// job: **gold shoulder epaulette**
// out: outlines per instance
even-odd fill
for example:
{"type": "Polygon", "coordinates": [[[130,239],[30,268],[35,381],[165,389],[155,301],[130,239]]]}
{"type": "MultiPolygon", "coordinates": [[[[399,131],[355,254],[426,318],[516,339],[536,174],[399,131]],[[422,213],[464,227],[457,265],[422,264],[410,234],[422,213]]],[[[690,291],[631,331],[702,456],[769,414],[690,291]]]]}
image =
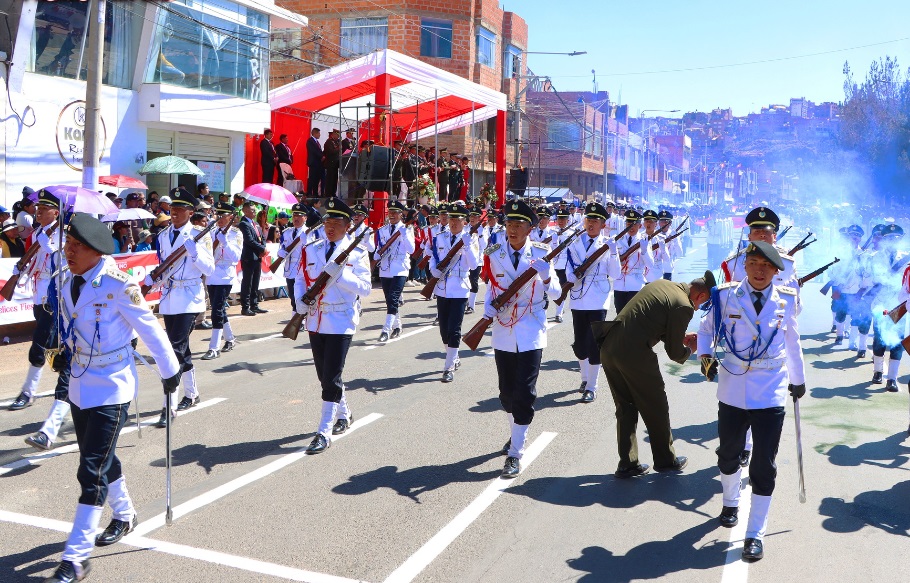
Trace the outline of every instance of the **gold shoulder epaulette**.
{"type": "Polygon", "coordinates": [[[738,282],[733,281],[725,283],[724,283],[717,286],[718,291],[719,290],[730,289],[735,287],[740,283],[738,282]]]}
{"type": "Polygon", "coordinates": [[[487,247],[484,251],[484,254],[488,256],[492,254],[497,251],[500,247],[501,245],[497,243],[487,247]]]}
{"type": "Polygon", "coordinates": [[[111,267],[106,270],[105,274],[124,283],[129,281],[129,275],[122,271],[118,269],[111,267]]]}
{"type": "Polygon", "coordinates": [[[785,286],[777,286],[777,291],[782,294],[790,295],[795,296],[797,295],[797,291],[793,287],[785,286]]]}
{"type": "Polygon", "coordinates": [[[550,249],[549,244],[541,242],[535,241],[531,243],[533,247],[544,250],[549,251],[550,251],[550,249]]]}

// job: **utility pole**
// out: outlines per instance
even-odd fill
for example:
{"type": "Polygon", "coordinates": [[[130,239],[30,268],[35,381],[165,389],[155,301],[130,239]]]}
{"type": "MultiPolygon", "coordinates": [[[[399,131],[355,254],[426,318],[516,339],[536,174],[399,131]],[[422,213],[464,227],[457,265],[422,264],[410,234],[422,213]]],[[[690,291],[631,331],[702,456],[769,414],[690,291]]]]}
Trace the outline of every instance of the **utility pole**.
{"type": "Polygon", "coordinates": [[[88,57],[85,61],[87,66],[86,87],[86,110],[85,115],[82,187],[92,190],[97,190],[100,159],[103,154],[103,145],[100,138],[101,118],[101,82],[103,71],[103,56],[106,4],[106,0],[91,0],[87,14],[88,28],[88,57]]]}

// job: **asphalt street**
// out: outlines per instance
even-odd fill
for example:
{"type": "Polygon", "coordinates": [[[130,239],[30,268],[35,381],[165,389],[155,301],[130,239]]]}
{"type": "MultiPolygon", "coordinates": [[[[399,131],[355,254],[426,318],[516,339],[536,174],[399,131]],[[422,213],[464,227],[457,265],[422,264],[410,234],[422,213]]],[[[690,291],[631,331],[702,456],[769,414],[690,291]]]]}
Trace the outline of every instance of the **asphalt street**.
{"type": "MultiPolygon", "coordinates": [[[[305,333],[294,343],[279,334],[291,311],[286,299],[265,302],[270,313],[246,318],[229,311],[241,344],[216,361],[196,363],[203,404],[177,417],[174,430],[174,524],[164,526],[164,430],[133,425],[122,434],[118,453],[141,521],[138,531],[117,545],[94,551],[92,582],[308,581],[318,583],[371,582],[615,582],[649,580],[713,582],[846,581],[905,581],[910,573],[904,558],[910,534],[910,496],[907,367],[902,370],[899,394],[871,384],[871,355],[860,362],[852,351],[832,348],[830,304],[816,280],[803,289],[802,331],[809,391],[801,403],[807,502],[799,503],[794,417],[789,407],[778,459],[779,474],[762,561],[748,565],[739,560],[745,521],[732,530],[718,526],[721,490],[714,451],[717,441],[715,385],[704,380],[694,359],[683,365],[668,362],[659,344],[678,455],[689,456],[689,466],[680,474],[652,474],[623,482],[612,477],[617,464],[614,407],[602,372],[597,401],[581,405],[570,318],[551,328],[538,385],[539,396],[523,473],[511,483],[498,478],[509,427],[497,399],[496,374],[488,337],[477,352],[464,351],[454,384],[440,383],[444,349],[432,320],[434,303],[422,301],[417,287],[406,288],[403,337],[381,346],[377,342],[385,312],[380,288],[365,299],[363,319],[349,354],[345,374],[355,426],[321,456],[303,456],[318,422],[320,394],[305,333]]],[[[69,422],[54,451],[40,455],[22,442],[39,428],[52,402],[51,393],[23,412],[0,411],[0,581],[42,581],[58,562],[78,498],[77,454],[69,422]]],[[[26,343],[3,347],[0,400],[15,397],[26,370],[26,343]]],[[[144,423],[156,422],[163,394],[154,373],[143,368],[138,409],[144,423]]],[[[685,281],[702,274],[706,264],[705,240],[698,236],[674,277],[685,281]]],[[[803,273],[830,260],[821,248],[804,258],[803,273]]],[[[191,338],[196,357],[205,353],[210,333],[199,330],[191,338]]],[[[642,461],[651,462],[646,432],[639,426],[642,461]]],[[[53,377],[46,373],[39,390],[52,391],[53,377]]],[[[466,316],[465,331],[480,317],[466,316]]]]}

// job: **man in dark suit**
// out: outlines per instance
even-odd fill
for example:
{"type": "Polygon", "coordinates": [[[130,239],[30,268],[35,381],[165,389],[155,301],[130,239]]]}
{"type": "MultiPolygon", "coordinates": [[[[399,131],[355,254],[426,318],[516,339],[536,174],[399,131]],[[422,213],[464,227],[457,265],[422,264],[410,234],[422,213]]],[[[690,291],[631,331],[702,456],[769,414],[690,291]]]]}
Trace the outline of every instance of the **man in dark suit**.
{"type": "Polygon", "coordinates": [[[337,196],[338,184],[338,175],[340,164],[341,147],[340,136],[340,130],[334,129],[329,133],[329,137],[324,146],[323,153],[325,171],[324,190],[324,196],[329,197],[337,196]]]}
{"type": "Polygon", "coordinates": [[[319,141],[320,135],[320,128],[312,128],[311,136],[307,141],[307,165],[309,170],[307,184],[307,196],[313,198],[320,196],[319,188],[323,180],[324,171],[323,160],[323,150],[319,141]]]}
{"type": "Polygon", "coordinates": [[[243,316],[253,316],[259,313],[265,313],[269,311],[259,307],[258,302],[259,286],[261,271],[261,257],[265,255],[266,249],[264,234],[256,222],[256,208],[251,201],[247,200],[243,202],[242,211],[243,217],[238,225],[243,237],[243,245],[241,257],[242,280],[240,294],[240,298],[243,316]]]}
{"type": "Polygon", "coordinates": [[[353,197],[353,193],[356,187],[357,147],[357,143],[354,128],[348,128],[345,132],[345,138],[341,140],[341,172],[342,176],[341,191],[341,198],[347,202],[353,197]]]}
{"type": "Polygon", "coordinates": [[[275,148],[277,156],[278,165],[278,180],[277,184],[283,186],[284,182],[284,173],[281,168],[281,164],[285,164],[290,167],[293,163],[293,155],[288,144],[288,138],[287,134],[281,134],[279,138],[279,143],[275,148]]]}
{"type": "Polygon", "coordinates": [[[275,147],[272,142],[273,133],[271,129],[266,129],[259,144],[261,155],[262,179],[262,183],[274,183],[275,172],[278,161],[278,158],[275,147]]]}

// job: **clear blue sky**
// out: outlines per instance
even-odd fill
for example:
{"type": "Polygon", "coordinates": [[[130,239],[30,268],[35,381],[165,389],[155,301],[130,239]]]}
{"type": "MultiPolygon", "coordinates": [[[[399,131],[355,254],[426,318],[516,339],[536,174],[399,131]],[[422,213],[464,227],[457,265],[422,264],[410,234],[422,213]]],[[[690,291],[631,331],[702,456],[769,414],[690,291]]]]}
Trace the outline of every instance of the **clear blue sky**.
{"type": "Polygon", "coordinates": [[[910,37],[910,2],[903,0],[750,1],[692,0],[618,2],[614,0],[513,0],[500,3],[505,9],[516,12],[529,23],[529,51],[585,51],[589,54],[575,57],[528,55],[528,63],[536,75],[550,75],[557,90],[592,90],[591,68],[596,70],[599,88],[610,92],[611,101],[630,105],[630,115],[637,116],[640,109],[671,109],[709,111],[716,107],[731,107],[738,117],[772,103],[789,105],[790,97],[805,97],[816,102],[843,100],[843,63],[849,61],[855,77],[863,79],[871,62],[886,55],[897,57],[904,72],[910,65],[910,40],[811,57],[745,66],[640,75],[616,74],[707,67],[826,52],[910,37]]]}

